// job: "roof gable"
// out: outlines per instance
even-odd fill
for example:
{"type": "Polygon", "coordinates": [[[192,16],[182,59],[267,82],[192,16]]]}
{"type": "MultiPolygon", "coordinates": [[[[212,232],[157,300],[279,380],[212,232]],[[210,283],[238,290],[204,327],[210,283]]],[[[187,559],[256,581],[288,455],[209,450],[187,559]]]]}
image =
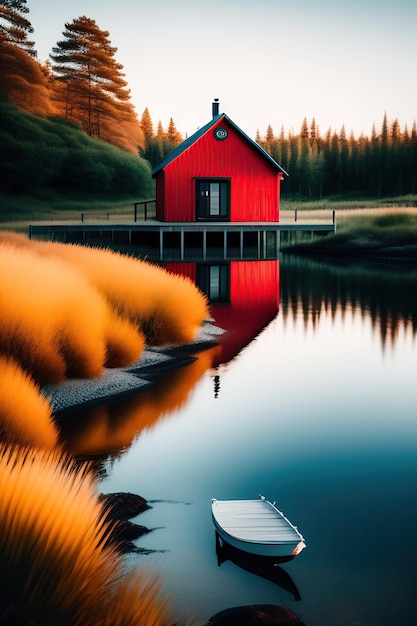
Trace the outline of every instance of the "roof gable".
{"type": "Polygon", "coordinates": [[[170,152],[152,171],[152,176],[154,176],[168,165],[191,146],[195,143],[221,120],[225,119],[228,123],[242,138],[245,141],[259,153],[260,157],[266,160],[277,170],[287,176],[288,174],[261,146],[254,141],[239,128],[224,112],[215,116],[205,125],[199,129],[170,152]]]}

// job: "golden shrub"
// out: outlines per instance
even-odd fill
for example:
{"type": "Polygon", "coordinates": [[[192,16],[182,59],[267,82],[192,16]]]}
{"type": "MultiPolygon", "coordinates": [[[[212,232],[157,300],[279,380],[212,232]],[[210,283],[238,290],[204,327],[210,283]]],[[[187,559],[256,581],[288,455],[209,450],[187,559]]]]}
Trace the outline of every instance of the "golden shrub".
{"type": "Polygon", "coordinates": [[[125,367],[130,364],[138,360],[145,346],[145,338],[142,332],[132,323],[127,319],[120,316],[109,310],[105,331],[106,349],[105,366],[109,368],[125,367]]]}
{"type": "Polygon", "coordinates": [[[45,448],[52,449],[58,444],[58,433],[52,417],[52,410],[49,403],[45,397],[41,395],[40,390],[29,375],[22,370],[16,362],[11,359],[0,356],[0,431],[2,438],[8,443],[15,443],[23,446],[28,445],[38,448],[45,448]]]}
{"type": "Polygon", "coordinates": [[[0,248],[0,264],[8,270],[0,275],[0,352],[13,358],[41,384],[60,382],[65,375],[84,377],[96,376],[101,373],[106,353],[105,336],[105,327],[107,315],[107,304],[76,268],[59,259],[44,259],[29,248],[18,249],[4,243],[0,248]]]}
{"type": "Polygon", "coordinates": [[[139,259],[107,249],[91,248],[79,245],[70,245],[51,242],[32,242],[39,254],[56,256],[77,266],[119,314],[131,320],[144,331],[147,342],[155,344],[192,342],[202,322],[208,315],[208,305],[206,297],[189,278],[173,274],[160,267],[139,259]]]}
{"type": "Polygon", "coordinates": [[[85,246],[50,242],[33,241],[22,235],[11,233],[0,233],[0,241],[21,249],[28,248],[43,257],[57,257],[77,267],[89,281],[99,291],[118,314],[129,319],[144,332],[147,342],[154,344],[192,342],[202,322],[209,314],[207,298],[188,277],[173,274],[158,266],[131,256],[118,253],[109,249],[91,248],[85,246]]]}

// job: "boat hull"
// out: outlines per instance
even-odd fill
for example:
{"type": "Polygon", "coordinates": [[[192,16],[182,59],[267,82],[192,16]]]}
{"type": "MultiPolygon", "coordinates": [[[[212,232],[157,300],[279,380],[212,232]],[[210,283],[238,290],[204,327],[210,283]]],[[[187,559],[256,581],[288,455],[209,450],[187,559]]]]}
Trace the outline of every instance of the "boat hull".
{"type": "Polygon", "coordinates": [[[291,559],[300,553],[306,545],[302,536],[298,531],[283,515],[274,505],[264,499],[259,501],[219,501],[212,499],[212,518],[217,534],[225,543],[242,552],[255,556],[272,559],[291,559]],[[271,537],[267,539],[260,539],[261,535],[271,537]],[[260,525],[261,532],[257,532],[257,525],[260,525]],[[224,529],[226,524],[229,526],[228,530],[224,529]]]}

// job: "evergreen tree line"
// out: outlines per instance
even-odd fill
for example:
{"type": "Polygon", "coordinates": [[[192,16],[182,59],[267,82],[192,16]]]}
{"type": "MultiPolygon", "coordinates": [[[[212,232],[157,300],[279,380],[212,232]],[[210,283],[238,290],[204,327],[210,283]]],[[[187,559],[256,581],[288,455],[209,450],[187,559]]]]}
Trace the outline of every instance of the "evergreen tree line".
{"type": "Polygon", "coordinates": [[[281,188],[283,194],[307,196],[311,198],[333,195],[360,195],[376,197],[417,193],[417,129],[415,120],[410,131],[406,126],[402,131],[396,118],[390,125],[385,113],[382,124],[381,131],[377,134],[374,124],[371,137],[362,136],[355,138],[353,132],[348,138],[343,125],[340,132],[333,132],[329,129],[323,138],[320,134],[314,118],[309,126],[305,117],[299,134],[285,134],[282,127],[279,137],[275,137],[271,125],[267,127],[266,135],[262,138],[258,132],[256,140],[290,175],[281,188]]]}
{"type": "MultiPolygon", "coordinates": [[[[130,93],[121,66],[115,59],[117,49],[111,45],[108,31],[102,31],[92,19],[82,16],[64,25],[63,38],[52,48],[51,62],[39,63],[36,58],[35,44],[30,38],[33,28],[27,16],[29,11],[25,0],[4,0],[0,5],[0,99],[7,100],[28,111],[53,119],[63,119],[76,124],[90,137],[100,139],[148,160],[153,166],[183,140],[171,118],[166,132],[159,121],[156,132],[147,107],[139,120],[130,99],[130,93]]],[[[269,124],[265,137],[256,136],[257,141],[291,174],[282,187],[282,194],[298,194],[314,198],[331,195],[349,194],[377,196],[417,193],[417,131],[415,122],[410,131],[405,127],[402,131],[397,119],[389,125],[385,114],[380,133],[373,130],[370,138],[361,135],[357,140],[352,133],[348,138],[343,127],[339,133],[329,130],[322,138],[313,118],[310,127],[304,119],[300,133],[285,135],[283,128],[277,138],[269,124]]]]}
{"type": "Polygon", "coordinates": [[[183,140],[183,139],[176,127],[172,117],[170,119],[168,128],[165,132],[160,119],[158,123],[156,132],[154,132],[154,125],[148,108],[145,108],[141,118],[141,125],[144,136],[144,146],[140,153],[143,157],[150,162],[153,168],[157,164],[183,140]]]}

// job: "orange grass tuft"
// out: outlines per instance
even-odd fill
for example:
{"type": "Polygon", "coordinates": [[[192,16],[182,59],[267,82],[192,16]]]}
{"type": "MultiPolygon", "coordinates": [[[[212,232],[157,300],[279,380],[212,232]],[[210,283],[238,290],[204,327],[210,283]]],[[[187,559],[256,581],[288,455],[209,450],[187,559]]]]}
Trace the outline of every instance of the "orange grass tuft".
{"type": "Polygon", "coordinates": [[[50,452],[8,448],[0,445],[0,575],[2,582],[0,590],[0,615],[7,608],[25,622],[64,624],[75,626],[97,626],[102,624],[149,626],[163,623],[164,604],[157,601],[157,589],[155,581],[145,582],[143,578],[124,577],[121,558],[114,547],[105,546],[110,526],[105,519],[92,476],[87,467],[80,468],[70,459],[62,459],[57,452],[50,452]]]}
{"type": "Polygon", "coordinates": [[[145,338],[142,332],[133,324],[127,319],[121,317],[111,312],[109,312],[105,330],[106,348],[106,353],[105,366],[111,368],[124,367],[138,360],[145,346],[145,338]]]}
{"type": "Polygon", "coordinates": [[[10,359],[0,356],[0,437],[8,443],[18,444],[23,446],[28,445],[38,448],[53,449],[58,443],[58,433],[52,418],[52,410],[49,403],[45,397],[41,395],[40,390],[29,375],[22,370],[17,363],[10,359]]]}
{"type": "Polygon", "coordinates": [[[44,259],[29,249],[17,249],[13,246],[0,245],[0,265],[8,270],[2,273],[0,279],[0,352],[13,358],[41,384],[60,382],[65,375],[84,377],[98,376],[102,371],[106,348],[104,339],[107,310],[107,304],[76,268],[58,259],[44,259]]]}
{"type": "Polygon", "coordinates": [[[110,250],[50,242],[23,241],[15,237],[13,245],[30,246],[42,255],[50,255],[58,257],[77,266],[119,314],[129,319],[143,330],[147,342],[152,344],[175,343],[185,343],[193,341],[200,326],[209,313],[207,299],[189,278],[169,273],[164,269],[139,259],[110,250]]]}
{"type": "Polygon", "coordinates": [[[162,268],[139,259],[107,249],[93,248],[78,245],[33,241],[22,235],[11,233],[0,233],[0,241],[21,249],[26,248],[37,251],[39,255],[58,257],[78,267],[88,279],[104,296],[111,305],[121,316],[129,319],[143,331],[147,342],[152,344],[175,343],[185,343],[193,341],[202,322],[209,314],[207,298],[188,277],[173,274],[162,268]]]}
{"type": "Polygon", "coordinates": [[[139,579],[134,573],[126,576],[113,595],[104,619],[99,626],[155,626],[162,623],[164,605],[160,606],[160,597],[158,600],[158,587],[154,578],[147,581],[142,578],[139,579]]]}

